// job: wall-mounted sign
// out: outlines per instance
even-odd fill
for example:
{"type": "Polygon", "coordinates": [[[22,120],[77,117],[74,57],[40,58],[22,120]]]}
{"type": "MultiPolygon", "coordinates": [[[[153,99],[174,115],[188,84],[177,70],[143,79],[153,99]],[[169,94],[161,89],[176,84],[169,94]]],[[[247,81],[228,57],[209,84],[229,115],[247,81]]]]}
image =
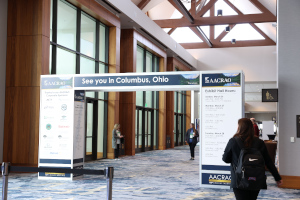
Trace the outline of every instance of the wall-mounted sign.
{"type": "Polygon", "coordinates": [[[297,138],[300,138],[300,115],[296,115],[296,119],[297,133],[297,138]]]}
{"type": "Polygon", "coordinates": [[[262,102],[278,102],[278,89],[262,89],[262,102]]]}

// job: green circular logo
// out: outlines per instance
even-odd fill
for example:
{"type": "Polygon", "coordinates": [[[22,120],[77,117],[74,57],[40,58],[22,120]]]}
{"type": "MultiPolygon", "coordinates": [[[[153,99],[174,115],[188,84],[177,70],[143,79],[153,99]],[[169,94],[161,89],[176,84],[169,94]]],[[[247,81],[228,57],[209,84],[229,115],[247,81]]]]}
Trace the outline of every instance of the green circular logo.
{"type": "Polygon", "coordinates": [[[47,130],[50,130],[52,128],[51,124],[47,124],[46,127],[47,130]]]}

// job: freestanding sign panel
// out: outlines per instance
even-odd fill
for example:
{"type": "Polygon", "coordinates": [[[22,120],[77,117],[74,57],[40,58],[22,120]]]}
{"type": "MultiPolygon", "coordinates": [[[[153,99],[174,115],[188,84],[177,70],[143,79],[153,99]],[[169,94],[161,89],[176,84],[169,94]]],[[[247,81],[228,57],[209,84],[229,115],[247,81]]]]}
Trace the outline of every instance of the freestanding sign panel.
{"type": "MultiPolygon", "coordinates": [[[[74,92],[73,82],[74,78],[72,76],[68,77],[42,76],[41,81],[40,117],[39,152],[39,167],[53,167],[72,168],[75,166],[82,167],[83,163],[84,145],[84,97],[84,91],[78,91],[74,92]]],[[[67,179],[72,180],[73,176],[72,174],[58,173],[49,173],[39,173],[39,179],[61,179],[65,180],[67,179]]]]}
{"type": "Polygon", "coordinates": [[[227,71],[225,72],[201,72],[201,103],[200,109],[201,116],[200,121],[200,142],[201,140],[200,149],[200,187],[221,188],[229,188],[231,179],[230,172],[230,166],[222,161],[222,156],[227,143],[232,136],[236,133],[238,120],[244,116],[244,112],[243,83],[244,79],[242,71],[227,71]]]}

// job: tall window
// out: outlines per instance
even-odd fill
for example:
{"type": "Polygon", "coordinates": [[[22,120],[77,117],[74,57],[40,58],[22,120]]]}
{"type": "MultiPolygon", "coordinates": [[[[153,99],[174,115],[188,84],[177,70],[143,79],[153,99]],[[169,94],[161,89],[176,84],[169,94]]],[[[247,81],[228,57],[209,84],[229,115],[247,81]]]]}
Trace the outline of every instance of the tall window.
{"type": "MultiPolygon", "coordinates": [[[[184,91],[175,91],[174,94],[174,142],[175,146],[183,145],[185,142],[185,138],[186,116],[186,92],[184,91]]],[[[178,71],[177,68],[176,71],[178,71]]]]}
{"type": "MultiPolygon", "coordinates": [[[[158,91],[136,91],[136,123],[135,142],[136,152],[152,150],[153,149],[158,149],[158,91]]],[[[137,50],[136,71],[137,73],[150,72],[159,72],[159,58],[153,54],[138,46],[137,50]]]]}
{"type": "MultiPolygon", "coordinates": [[[[98,20],[90,16],[78,8],[64,0],[51,0],[50,37],[50,53],[49,74],[87,74],[108,73],[108,54],[109,28],[98,20]]],[[[86,152],[91,153],[92,149],[97,149],[97,158],[105,157],[105,153],[106,143],[104,143],[107,131],[107,93],[101,92],[86,92],[87,102],[88,102],[87,111],[87,116],[95,116],[95,112],[97,113],[98,119],[93,118],[86,121],[93,123],[98,123],[97,130],[93,131],[93,138],[88,138],[87,137],[87,141],[96,140],[97,147],[92,146],[87,144],[86,152]]],[[[90,137],[91,133],[87,133],[88,137],[90,137]]]]}

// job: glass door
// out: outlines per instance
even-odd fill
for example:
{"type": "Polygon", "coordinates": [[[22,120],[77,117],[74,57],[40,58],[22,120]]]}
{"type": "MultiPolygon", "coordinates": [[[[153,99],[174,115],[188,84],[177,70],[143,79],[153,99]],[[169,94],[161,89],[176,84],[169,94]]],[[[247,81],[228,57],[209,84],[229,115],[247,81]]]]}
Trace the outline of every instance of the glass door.
{"type": "Polygon", "coordinates": [[[154,119],[154,111],[152,110],[145,110],[145,136],[144,134],[145,142],[145,151],[148,151],[153,150],[153,139],[154,119]]]}
{"type": "Polygon", "coordinates": [[[93,100],[91,100],[87,98],[86,101],[86,126],[85,145],[85,161],[94,160],[98,159],[97,158],[97,124],[98,120],[97,113],[97,101],[93,100]]]}
{"type": "Polygon", "coordinates": [[[135,149],[136,153],[141,152],[143,152],[153,150],[154,130],[154,110],[150,109],[142,108],[138,108],[137,106],[136,111],[136,118],[135,137],[135,149]]]}
{"type": "Polygon", "coordinates": [[[177,114],[177,112],[174,116],[174,144],[175,146],[179,146],[184,144],[185,140],[184,135],[185,137],[185,131],[183,127],[184,127],[184,120],[183,122],[184,115],[182,114],[177,114]]]}

